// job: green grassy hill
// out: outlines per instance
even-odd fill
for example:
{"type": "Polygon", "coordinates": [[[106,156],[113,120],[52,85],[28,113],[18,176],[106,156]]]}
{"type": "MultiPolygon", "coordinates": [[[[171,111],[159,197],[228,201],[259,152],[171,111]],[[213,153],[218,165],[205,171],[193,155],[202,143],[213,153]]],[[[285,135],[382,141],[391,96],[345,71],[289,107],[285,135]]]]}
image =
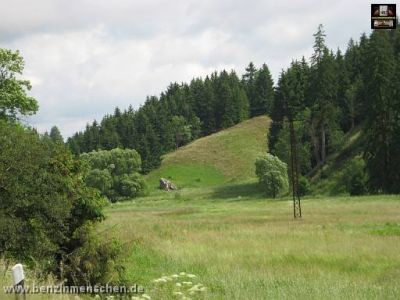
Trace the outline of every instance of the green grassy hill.
{"type": "MultiPolygon", "coordinates": [[[[180,188],[204,187],[229,184],[230,188],[225,190],[231,194],[238,194],[242,196],[257,186],[253,185],[256,181],[254,162],[257,156],[267,151],[267,135],[271,119],[266,116],[260,116],[238,124],[230,128],[200,139],[163,156],[161,167],[147,175],[146,180],[152,190],[158,187],[159,178],[163,177],[171,180],[180,188]]],[[[342,147],[336,152],[331,154],[327,159],[326,165],[321,169],[312,171],[309,175],[311,181],[313,194],[324,195],[347,195],[346,188],[341,178],[348,164],[354,159],[362,154],[362,145],[363,141],[360,126],[344,135],[342,147]]]]}
{"type": "Polygon", "coordinates": [[[221,184],[229,182],[247,181],[255,178],[255,169],[254,165],[256,157],[267,151],[267,133],[269,128],[270,120],[267,116],[261,116],[247,120],[230,128],[197,140],[175,151],[163,156],[161,167],[147,175],[147,180],[151,189],[157,186],[160,176],[171,180],[179,187],[201,187],[221,184]]]}

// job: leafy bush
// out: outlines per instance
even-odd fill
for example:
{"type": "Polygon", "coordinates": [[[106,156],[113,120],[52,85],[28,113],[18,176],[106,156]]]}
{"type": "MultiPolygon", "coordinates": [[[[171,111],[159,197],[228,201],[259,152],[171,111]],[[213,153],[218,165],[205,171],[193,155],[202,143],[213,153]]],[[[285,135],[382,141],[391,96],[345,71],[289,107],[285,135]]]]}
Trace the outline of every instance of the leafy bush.
{"type": "Polygon", "coordinates": [[[116,178],[116,192],[120,195],[124,197],[134,197],[139,195],[145,188],[144,180],[141,177],[138,173],[135,173],[131,174],[124,174],[116,178]]]}
{"type": "Polygon", "coordinates": [[[95,276],[97,282],[108,275],[108,269],[103,267],[115,258],[116,250],[110,249],[100,245],[100,240],[94,244],[82,238],[83,234],[88,236],[93,234],[93,229],[98,222],[104,219],[102,209],[107,202],[101,197],[96,189],[87,187],[82,179],[88,171],[82,161],[75,159],[71,153],[60,143],[53,143],[50,139],[42,138],[35,132],[15,124],[9,124],[0,121],[0,255],[7,259],[20,260],[31,267],[41,267],[44,274],[52,273],[59,278],[73,279],[67,276],[66,270],[71,273],[83,272],[87,276],[95,276]],[[88,269],[81,268],[90,264],[102,269],[103,277],[87,273],[88,269]],[[91,244],[96,247],[101,255],[95,256],[83,254],[91,244]],[[73,263],[72,258],[79,254],[79,264],[73,263]]]}
{"type": "Polygon", "coordinates": [[[299,196],[304,196],[310,193],[311,189],[310,183],[308,179],[306,177],[302,176],[299,179],[299,183],[298,188],[299,196]]]}
{"type": "Polygon", "coordinates": [[[346,188],[347,192],[351,195],[361,195],[366,194],[368,190],[367,191],[368,176],[365,170],[366,165],[364,159],[357,157],[349,162],[345,168],[341,179],[342,183],[346,188]]]}
{"type": "Polygon", "coordinates": [[[286,192],[288,189],[288,185],[287,164],[279,160],[279,158],[270,154],[267,154],[258,158],[255,163],[256,169],[256,174],[260,182],[269,196],[275,197],[280,194],[286,192]]]}
{"type": "Polygon", "coordinates": [[[91,170],[85,178],[85,182],[90,186],[96,188],[105,196],[113,202],[123,198],[133,197],[137,196],[144,191],[145,187],[144,181],[139,173],[141,169],[141,161],[140,156],[134,149],[121,149],[117,148],[109,151],[103,150],[97,151],[93,151],[89,153],[85,153],[80,156],[82,160],[86,161],[89,165],[91,170]]]}
{"type": "Polygon", "coordinates": [[[72,253],[63,257],[63,266],[62,270],[63,276],[69,282],[75,285],[82,285],[93,286],[107,283],[116,284],[123,281],[123,266],[118,263],[118,259],[122,252],[122,246],[116,239],[112,238],[105,240],[98,235],[95,229],[94,224],[88,223],[75,232],[74,238],[80,242],[82,246],[72,253]]]}
{"type": "Polygon", "coordinates": [[[111,188],[113,184],[112,178],[110,172],[106,169],[102,170],[96,169],[92,169],[88,174],[85,179],[85,181],[87,185],[98,189],[102,194],[106,194],[111,188]]]}

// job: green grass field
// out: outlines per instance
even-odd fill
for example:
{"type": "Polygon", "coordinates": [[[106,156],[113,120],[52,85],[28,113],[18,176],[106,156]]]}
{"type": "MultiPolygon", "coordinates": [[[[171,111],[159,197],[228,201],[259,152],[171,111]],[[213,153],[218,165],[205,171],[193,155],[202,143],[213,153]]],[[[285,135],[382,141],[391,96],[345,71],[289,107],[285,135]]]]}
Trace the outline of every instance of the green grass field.
{"type": "MultiPolygon", "coordinates": [[[[266,199],[255,178],[254,165],[256,157],[267,150],[267,130],[270,120],[266,117],[258,117],[239,124],[231,128],[201,139],[164,156],[161,167],[146,176],[150,186],[150,196],[112,205],[107,210],[108,219],[104,225],[126,243],[126,252],[123,263],[126,268],[128,281],[143,285],[154,299],[184,299],[172,294],[190,288],[173,286],[177,280],[188,280],[179,277],[165,283],[153,283],[154,279],[182,272],[197,274],[196,281],[204,285],[208,291],[188,296],[195,299],[400,299],[400,196],[335,197],[317,196],[303,200],[303,219],[294,221],[292,214],[292,203],[289,198],[277,199],[266,199]],[[176,192],[155,191],[160,177],[170,178],[181,189],[176,192]]],[[[348,160],[357,154],[358,130],[348,136],[342,152],[329,158],[329,175],[338,174],[348,160]]],[[[328,194],[333,190],[331,180],[313,181],[317,193],[328,194]]]]}
{"type": "Polygon", "coordinates": [[[143,285],[154,299],[180,299],[171,295],[176,288],[169,287],[159,290],[153,280],[162,276],[185,272],[197,275],[196,279],[208,289],[191,299],[395,299],[400,299],[400,196],[371,196],[363,197],[311,198],[303,200],[303,219],[294,221],[292,215],[292,202],[288,199],[273,200],[264,198],[254,182],[244,184],[195,189],[185,189],[178,192],[158,192],[149,197],[137,199],[131,202],[115,204],[107,209],[108,218],[104,226],[109,227],[126,243],[127,250],[124,263],[129,281],[143,285]]]}

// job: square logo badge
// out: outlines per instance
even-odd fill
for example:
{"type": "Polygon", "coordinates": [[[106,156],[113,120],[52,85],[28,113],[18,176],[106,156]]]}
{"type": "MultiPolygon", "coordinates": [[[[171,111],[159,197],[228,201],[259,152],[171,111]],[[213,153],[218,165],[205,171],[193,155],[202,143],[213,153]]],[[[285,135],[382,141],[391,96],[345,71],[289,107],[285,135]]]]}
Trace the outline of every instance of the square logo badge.
{"type": "Polygon", "coordinates": [[[371,29],[395,29],[397,24],[396,8],[396,4],[371,4],[371,29]]]}

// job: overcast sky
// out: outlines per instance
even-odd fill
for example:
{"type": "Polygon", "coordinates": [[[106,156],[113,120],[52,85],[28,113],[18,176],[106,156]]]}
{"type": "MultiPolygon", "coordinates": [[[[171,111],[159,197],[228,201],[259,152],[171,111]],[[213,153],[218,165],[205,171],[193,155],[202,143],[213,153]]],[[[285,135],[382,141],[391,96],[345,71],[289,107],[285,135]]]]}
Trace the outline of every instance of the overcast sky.
{"type": "Polygon", "coordinates": [[[84,128],[86,123],[101,119],[104,114],[113,112],[116,105],[123,109],[130,104],[137,108],[144,102],[146,95],[158,95],[172,82],[187,82],[194,77],[204,76],[215,70],[234,69],[240,75],[251,60],[258,66],[267,62],[275,82],[281,70],[289,65],[292,59],[310,56],[312,52],[313,34],[320,23],[324,24],[329,47],[344,50],[350,38],[358,39],[363,32],[370,33],[370,2],[358,0],[349,1],[339,0],[329,1],[313,0],[297,1],[282,0],[278,1],[178,0],[82,0],[78,1],[56,0],[0,0],[0,48],[19,49],[26,62],[25,75],[33,85],[31,93],[39,101],[40,109],[36,116],[25,120],[43,132],[57,124],[65,138],[84,128]]]}

